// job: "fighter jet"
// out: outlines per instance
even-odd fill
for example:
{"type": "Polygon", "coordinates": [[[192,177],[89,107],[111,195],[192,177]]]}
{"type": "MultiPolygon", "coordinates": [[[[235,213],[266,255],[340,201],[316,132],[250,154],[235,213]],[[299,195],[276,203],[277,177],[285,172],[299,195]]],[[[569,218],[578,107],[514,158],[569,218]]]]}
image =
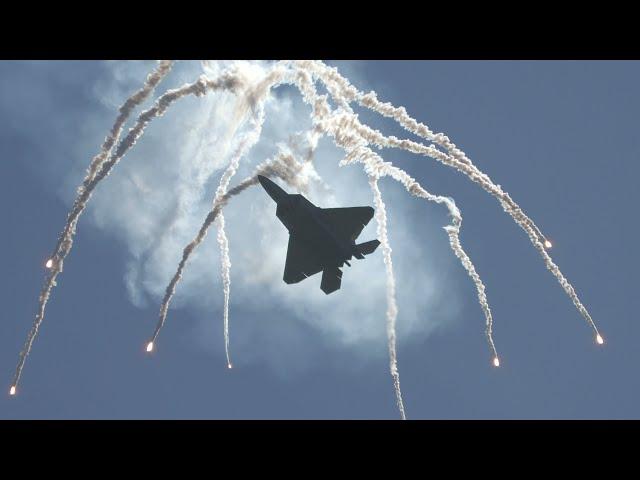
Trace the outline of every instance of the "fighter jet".
{"type": "Polygon", "coordinates": [[[258,179],[265,190],[277,204],[276,215],[288,230],[290,235],[283,279],[286,284],[297,283],[321,271],[323,272],[320,289],[327,295],[339,289],[341,285],[342,272],[340,268],[345,264],[351,266],[348,261],[353,257],[360,259],[376,250],[380,242],[376,240],[355,244],[356,239],[373,216],[375,210],[371,207],[331,208],[324,209],[316,206],[300,194],[289,194],[272,181],[259,174],[258,179]]]}

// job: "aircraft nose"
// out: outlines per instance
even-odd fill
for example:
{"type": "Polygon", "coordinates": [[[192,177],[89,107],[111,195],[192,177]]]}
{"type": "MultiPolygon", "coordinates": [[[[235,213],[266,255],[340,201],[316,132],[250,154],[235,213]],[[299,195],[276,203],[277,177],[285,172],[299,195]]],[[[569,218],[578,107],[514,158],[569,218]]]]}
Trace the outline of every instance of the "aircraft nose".
{"type": "Polygon", "coordinates": [[[261,175],[258,175],[258,179],[261,185],[266,188],[266,184],[270,181],[267,178],[261,175]]]}
{"type": "Polygon", "coordinates": [[[262,175],[258,175],[258,179],[260,183],[264,189],[275,202],[278,203],[287,197],[287,193],[276,184],[272,181],[262,175]]]}
{"type": "Polygon", "coordinates": [[[258,175],[258,179],[262,187],[268,192],[269,192],[270,186],[274,183],[264,176],[260,175],[258,175]]]}

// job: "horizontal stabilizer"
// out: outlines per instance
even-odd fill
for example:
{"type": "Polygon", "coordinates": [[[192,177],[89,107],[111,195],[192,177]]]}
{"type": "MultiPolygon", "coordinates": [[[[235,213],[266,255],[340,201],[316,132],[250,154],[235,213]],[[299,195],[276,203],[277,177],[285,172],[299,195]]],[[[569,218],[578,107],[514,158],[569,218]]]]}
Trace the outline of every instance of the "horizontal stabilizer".
{"type": "Polygon", "coordinates": [[[341,284],[342,271],[337,268],[326,268],[323,272],[321,283],[321,289],[325,294],[329,294],[339,289],[341,284]]]}
{"type": "Polygon", "coordinates": [[[366,242],[357,245],[357,248],[359,252],[365,255],[368,255],[374,252],[380,244],[381,243],[377,240],[374,240],[366,242]]]}

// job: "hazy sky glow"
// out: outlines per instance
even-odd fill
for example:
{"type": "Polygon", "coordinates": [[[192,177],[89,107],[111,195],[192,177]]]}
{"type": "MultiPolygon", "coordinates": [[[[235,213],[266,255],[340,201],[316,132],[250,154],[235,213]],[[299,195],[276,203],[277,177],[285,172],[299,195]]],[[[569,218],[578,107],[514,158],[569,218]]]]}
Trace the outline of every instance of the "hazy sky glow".
{"type": "MultiPolygon", "coordinates": [[[[635,280],[638,199],[635,182],[640,146],[634,126],[640,105],[638,62],[334,62],[341,72],[362,90],[376,90],[380,99],[404,106],[413,117],[446,134],[523,207],[555,244],[551,255],[575,287],[608,341],[598,349],[587,326],[522,233],[488,194],[460,174],[432,160],[397,151],[383,151],[381,156],[406,170],[432,192],[454,197],[464,216],[461,239],[485,284],[494,315],[494,336],[501,355],[501,369],[493,369],[483,334],[484,320],[472,283],[448,247],[446,209],[411,197],[389,178],[379,182],[387,205],[398,296],[398,356],[408,418],[637,418],[640,385],[634,372],[638,361],[635,280]]],[[[342,290],[326,297],[319,289],[319,275],[291,287],[281,282],[288,234],[275,216],[275,205],[258,186],[234,199],[225,211],[232,266],[230,320],[232,372],[225,367],[222,331],[220,264],[214,228],[188,266],[153,356],[144,355],[144,345],[154,328],[161,296],[185,246],[201,224],[234,144],[228,127],[235,100],[229,93],[185,99],[148,127],[145,135],[97,191],[78,228],[76,243],[59,279],[15,399],[0,398],[0,418],[397,418],[386,351],[384,266],[379,252],[345,270],[342,290]]],[[[4,308],[0,355],[8,386],[19,351],[32,321],[47,259],[90,159],[96,154],[123,100],[139,86],[155,62],[0,62],[0,141],[3,146],[2,199],[5,234],[1,237],[7,274],[0,283],[0,299],[4,308]]],[[[292,135],[310,127],[309,110],[295,90],[281,87],[267,104],[263,137],[243,163],[231,186],[242,180],[292,135]]],[[[321,207],[374,204],[361,166],[337,167],[343,154],[325,138],[316,152],[316,167],[329,189],[314,183],[308,197],[321,207]]],[[[155,93],[195,79],[203,71],[200,62],[181,62],[155,93]]],[[[396,125],[369,112],[357,110],[362,121],[389,134],[407,137],[396,125]]],[[[375,238],[374,220],[360,238],[375,238]]]]}

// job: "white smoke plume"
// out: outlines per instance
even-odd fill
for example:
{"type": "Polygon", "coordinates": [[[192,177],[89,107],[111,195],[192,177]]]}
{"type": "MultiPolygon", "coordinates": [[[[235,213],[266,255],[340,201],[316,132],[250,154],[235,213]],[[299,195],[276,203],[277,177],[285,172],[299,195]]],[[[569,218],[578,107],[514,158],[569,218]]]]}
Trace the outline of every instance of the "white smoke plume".
{"type": "MultiPolygon", "coordinates": [[[[144,132],[145,127],[152,119],[162,116],[175,101],[188,95],[203,96],[208,90],[221,89],[233,90],[238,84],[237,78],[228,73],[215,80],[210,80],[203,76],[197,81],[177,89],[168,91],[159,98],[152,107],[140,114],[135,124],[111,154],[108,160],[100,162],[100,169],[94,174],[89,172],[90,180],[83,184],[78,197],[70,213],[61,238],[58,243],[56,255],[52,258],[50,272],[39,298],[38,314],[28,335],[17,366],[12,386],[17,387],[25,362],[44,317],[46,306],[52,291],[53,287],[57,285],[56,278],[62,272],[64,260],[71,250],[77,222],[92,194],[97,185],[104,179],[144,132]]],[[[162,72],[169,73],[164,63],[161,66],[162,72]]]]}
{"type": "MultiPolygon", "coordinates": [[[[232,157],[229,165],[222,176],[213,201],[213,209],[210,214],[214,212],[227,192],[228,186],[238,167],[241,159],[259,139],[264,121],[264,111],[262,105],[258,105],[259,112],[253,122],[253,128],[244,135],[232,157]]],[[[166,320],[169,305],[177,283],[181,276],[182,270],[192,252],[204,239],[212,222],[216,218],[208,215],[194,240],[189,244],[193,248],[185,249],[186,253],[172,282],[167,289],[164,300],[161,306],[159,321],[151,341],[151,346],[155,341],[166,320]]],[[[225,301],[224,326],[225,340],[225,347],[228,365],[231,365],[228,348],[228,305],[230,282],[230,263],[227,238],[224,229],[224,218],[220,217],[218,227],[218,239],[222,252],[222,272],[225,301]]],[[[215,216],[220,216],[218,209],[215,216]]]]}
{"type": "MultiPolygon", "coordinates": [[[[223,325],[225,348],[225,352],[228,368],[232,367],[229,350],[229,321],[230,271],[231,265],[228,240],[225,230],[225,220],[221,211],[223,198],[228,200],[227,189],[231,179],[236,173],[241,159],[260,138],[264,121],[264,102],[271,89],[281,80],[283,71],[276,68],[255,85],[247,86],[244,95],[244,104],[249,105],[258,112],[253,120],[254,125],[252,130],[245,134],[221,179],[213,201],[213,206],[195,238],[185,247],[182,259],[179,264],[176,272],[166,289],[165,294],[160,310],[159,320],[151,340],[148,345],[148,351],[152,350],[155,342],[166,320],[168,309],[185,266],[190,256],[205,238],[212,221],[217,219],[217,238],[220,250],[221,260],[221,272],[224,298],[223,313],[223,325]]],[[[320,131],[315,129],[306,134],[309,145],[304,162],[311,163],[320,131]]],[[[292,183],[296,180],[291,179],[288,183],[292,183]]]]}
{"type": "Polygon", "coordinates": [[[46,266],[50,272],[39,297],[39,306],[35,321],[30,331],[20,356],[12,386],[12,392],[17,387],[25,362],[44,316],[46,305],[51,294],[53,287],[57,285],[56,279],[63,269],[63,262],[71,249],[76,228],[77,222],[91,193],[97,171],[102,168],[105,160],[110,155],[114,145],[118,142],[124,125],[133,111],[149,97],[155,88],[170,71],[173,65],[172,61],[160,61],[158,67],[148,75],[146,80],[141,88],[127,99],[119,109],[119,113],[109,133],[103,142],[100,152],[91,160],[86,176],[78,190],[78,195],[54,250],[53,256],[47,261],[46,266]]]}
{"type": "Polygon", "coordinates": [[[374,179],[377,187],[377,179],[382,176],[390,176],[402,184],[408,193],[435,203],[445,205],[453,222],[444,228],[449,237],[450,245],[452,250],[470,276],[476,287],[479,303],[485,316],[486,322],[485,332],[488,343],[493,355],[493,362],[495,366],[499,366],[499,358],[493,338],[492,329],[493,320],[491,310],[485,292],[485,287],[472,262],[462,247],[459,237],[462,221],[462,214],[452,198],[433,194],[427,191],[414,179],[405,172],[384,161],[376,154],[366,147],[360,147],[351,151],[342,162],[345,165],[355,161],[363,162],[367,170],[374,179]]]}
{"type": "Polygon", "coordinates": [[[387,332],[389,347],[390,372],[393,379],[396,402],[401,418],[405,420],[406,416],[401,392],[397,361],[396,321],[398,313],[395,291],[396,290],[391,253],[387,232],[387,219],[386,208],[378,184],[378,178],[374,176],[370,176],[370,182],[371,188],[374,194],[374,202],[376,206],[375,214],[376,216],[378,239],[380,241],[386,270],[387,292],[387,332]]]}
{"type": "Polygon", "coordinates": [[[313,107],[314,123],[324,126],[325,132],[333,137],[336,143],[346,151],[348,156],[340,163],[346,165],[356,160],[364,162],[374,195],[379,239],[382,245],[387,275],[387,328],[390,369],[393,380],[397,406],[403,419],[405,415],[397,366],[396,333],[397,304],[395,298],[395,283],[392,266],[391,253],[386,231],[386,211],[378,185],[379,176],[388,175],[402,183],[408,192],[434,202],[445,204],[454,220],[453,224],[446,229],[449,235],[451,246],[476,285],[479,300],[487,321],[486,334],[494,359],[494,365],[498,365],[498,357],[492,335],[492,317],[485,293],[485,288],[471,261],[460,245],[458,235],[462,217],[454,202],[450,198],[435,196],[429,193],[403,171],[386,163],[366,146],[372,136],[367,128],[361,126],[352,113],[332,113],[325,97],[318,96],[308,75],[304,72],[298,75],[297,83],[305,98],[313,107]]]}
{"type": "Polygon", "coordinates": [[[228,315],[228,304],[230,293],[230,265],[228,242],[224,228],[224,217],[221,217],[220,206],[221,201],[226,195],[229,183],[237,171],[241,160],[260,138],[264,121],[264,101],[271,87],[279,80],[281,73],[278,69],[275,69],[263,79],[254,85],[246,85],[246,79],[241,104],[244,108],[236,110],[233,123],[237,123],[246,112],[250,108],[256,112],[252,119],[252,128],[244,135],[232,156],[228,166],[222,176],[214,198],[212,208],[196,236],[183,251],[183,257],[173,278],[167,287],[160,311],[159,320],[151,340],[148,345],[148,352],[151,350],[166,320],[168,309],[176,287],[182,276],[182,272],[191,254],[204,239],[212,222],[219,216],[218,229],[218,240],[222,255],[221,266],[225,302],[223,318],[224,323],[225,350],[229,369],[231,365],[229,350],[228,315]]]}
{"type": "Polygon", "coordinates": [[[224,214],[220,212],[217,219],[217,238],[221,254],[221,272],[224,298],[223,313],[223,328],[224,334],[225,352],[228,368],[232,368],[232,363],[230,358],[229,345],[229,309],[230,287],[230,274],[231,264],[229,250],[229,243],[224,229],[225,225],[224,214]]]}
{"type": "MultiPolygon", "coordinates": [[[[223,327],[226,359],[228,368],[232,368],[232,363],[230,358],[229,335],[229,306],[231,279],[230,276],[231,263],[229,249],[229,242],[225,230],[225,223],[224,214],[220,212],[217,219],[217,239],[220,250],[221,264],[221,273],[224,297],[223,312],[223,327]]],[[[290,185],[296,186],[298,190],[305,191],[308,183],[308,178],[299,178],[301,174],[301,168],[294,174],[280,174],[281,178],[290,185]]],[[[307,132],[306,139],[309,143],[304,156],[304,162],[308,164],[312,164],[314,154],[318,139],[318,132],[314,131],[307,132]]],[[[266,170],[266,165],[258,170],[266,170]]],[[[293,138],[289,142],[291,143],[295,142],[293,138]]],[[[285,157],[281,151],[280,157],[285,157]]],[[[315,178],[320,180],[320,177],[316,175],[315,178]]],[[[217,195],[215,200],[219,202],[217,195]]],[[[295,161],[292,157],[288,157],[295,161]]]]}
{"type": "MultiPolygon", "coordinates": [[[[257,168],[253,175],[226,192],[228,181],[224,180],[224,189],[218,189],[220,195],[216,195],[211,209],[208,213],[196,236],[183,250],[183,254],[176,271],[165,291],[165,295],[161,304],[159,320],[153,335],[149,343],[148,351],[152,350],[156,339],[166,320],[169,306],[181,279],[186,265],[191,256],[205,238],[211,225],[221,214],[224,207],[231,198],[240,194],[250,187],[258,183],[258,174],[270,177],[278,176],[290,185],[298,187],[304,190],[310,177],[308,168],[298,162],[291,156],[280,153],[275,160],[267,160],[257,168]]],[[[226,234],[218,234],[218,240],[223,250],[222,262],[223,278],[229,274],[230,262],[226,234]]],[[[225,286],[223,282],[225,294],[225,318],[224,326],[225,334],[225,348],[228,365],[231,365],[228,347],[228,307],[229,283],[225,286]]],[[[247,148],[248,143],[242,143],[225,173],[229,180],[232,175],[231,171],[237,169],[238,163],[247,148]]]]}
{"type": "Polygon", "coordinates": [[[356,101],[361,105],[395,121],[408,131],[427,140],[431,141],[447,150],[448,155],[432,146],[427,146],[408,140],[400,140],[392,136],[386,137],[369,129],[368,133],[377,137],[369,139],[376,145],[382,147],[394,147],[433,158],[460,171],[498,199],[504,209],[527,234],[530,240],[543,259],[546,267],[556,278],[577,309],[594,331],[597,341],[601,343],[601,337],[595,324],[589,313],[579,299],[574,289],[545,250],[550,244],[535,223],[530,219],[513,199],[489,178],[489,176],[479,170],[463,152],[444,134],[431,131],[429,127],[410,117],[404,107],[395,107],[389,103],[380,102],[375,92],[364,93],[357,90],[346,78],[339,74],[337,70],[317,61],[303,61],[298,64],[324,81],[332,95],[337,96],[341,104],[356,101]]]}
{"type": "MultiPolygon", "coordinates": [[[[374,92],[363,94],[335,69],[316,61],[284,62],[265,65],[239,62],[223,68],[213,63],[205,64],[206,74],[194,82],[162,94],[151,108],[141,113],[136,122],[122,141],[112,151],[129,112],[146,98],[171,67],[171,62],[164,62],[149,76],[145,85],[122,110],[111,133],[112,143],[105,141],[100,156],[106,147],[110,151],[93,160],[73,208],[51,264],[51,272],[40,297],[39,311],[19,362],[11,392],[15,393],[24,363],[44,315],[44,310],[56,277],[62,270],[63,260],[70,251],[77,220],[85,208],[95,188],[142,136],[148,123],[164,114],[178,99],[190,96],[202,97],[209,91],[228,92],[236,96],[235,106],[228,122],[229,126],[222,137],[223,143],[236,145],[217,189],[210,209],[196,236],[184,249],[178,267],[165,290],[157,326],[147,350],[152,351],[155,340],[166,319],[168,308],[189,258],[204,239],[211,224],[217,219],[224,301],[224,323],[225,349],[230,367],[228,324],[228,312],[230,296],[230,275],[229,240],[222,211],[230,199],[239,195],[257,182],[257,174],[276,176],[305,192],[311,180],[320,180],[312,161],[320,139],[326,136],[347,154],[340,166],[356,162],[362,163],[374,195],[378,236],[381,242],[386,272],[387,333],[390,368],[401,418],[405,418],[397,364],[396,324],[398,313],[394,273],[388,236],[386,208],[378,184],[380,178],[388,176],[399,182],[412,195],[446,206],[452,219],[451,224],[446,226],[450,246],[475,284],[479,301],[486,319],[486,335],[497,367],[499,363],[492,335],[492,318],[483,283],[460,243],[461,214],[452,198],[430,194],[404,171],[387,162],[370,148],[395,148],[434,159],[461,172],[497,199],[506,211],[525,232],[578,310],[596,332],[597,343],[604,343],[594,323],[572,287],[545,251],[546,239],[535,224],[503,189],[477,168],[465,154],[443,134],[435,133],[409,116],[404,108],[380,102],[374,92]],[[261,138],[265,114],[265,106],[273,89],[284,84],[292,86],[299,91],[304,102],[311,107],[311,127],[305,134],[307,149],[298,162],[290,149],[281,148],[273,160],[262,164],[244,181],[229,189],[230,181],[240,167],[240,161],[261,138]],[[395,121],[408,131],[433,143],[432,145],[385,135],[361,123],[350,105],[354,102],[395,121]],[[318,95],[315,84],[318,80],[327,89],[328,95],[318,95]],[[239,134],[246,118],[251,118],[252,129],[239,134]],[[328,104],[329,97],[336,104],[335,110],[328,104]]],[[[215,169],[210,166],[199,173],[197,185],[203,187],[215,169]]],[[[205,158],[203,143],[199,143],[195,150],[198,157],[205,158]]],[[[187,205],[178,201],[178,211],[187,205]]],[[[296,295],[293,289],[288,289],[286,295],[296,295]]],[[[218,119],[212,108],[211,120],[218,119]]]]}

